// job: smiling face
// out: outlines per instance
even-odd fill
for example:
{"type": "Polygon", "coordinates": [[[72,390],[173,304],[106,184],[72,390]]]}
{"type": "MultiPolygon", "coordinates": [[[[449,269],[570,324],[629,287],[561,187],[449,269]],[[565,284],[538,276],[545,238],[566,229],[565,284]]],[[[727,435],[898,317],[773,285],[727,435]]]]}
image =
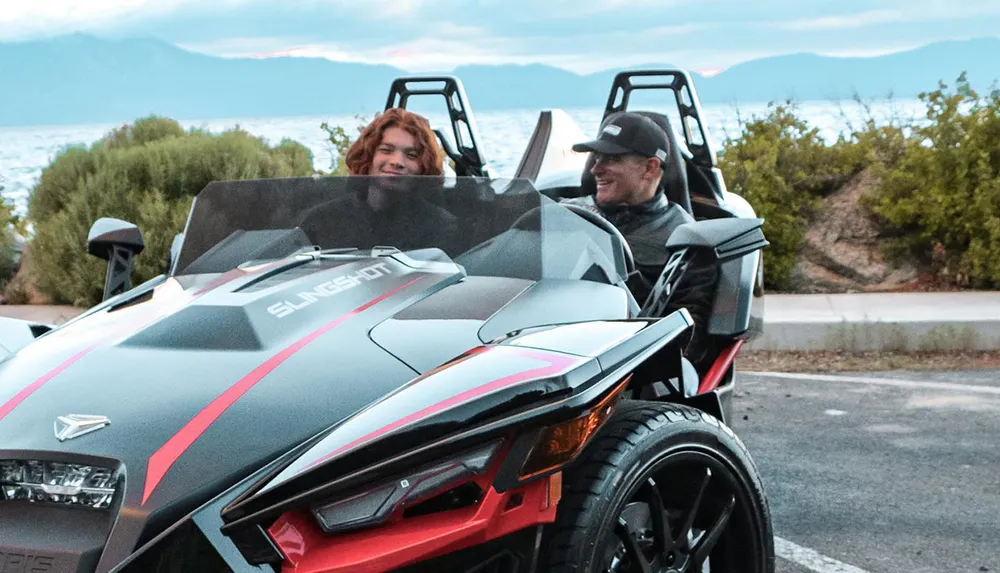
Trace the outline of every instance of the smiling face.
{"type": "Polygon", "coordinates": [[[384,131],[381,141],[375,150],[370,169],[368,174],[383,176],[421,175],[420,158],[420,149],[416,138],[404,129],[397,127],[389,127],[384,131]]]}
{"type": "Polygon", "coordinates": [[[655,195],[660,175],[659,159],[648,158],[633,154],[611,155],[595,153],[595,162],[590,171],[595,177],[597,188],[595,199],[598,203],[615,204],[638,204],[649,200],[655,195]]]}

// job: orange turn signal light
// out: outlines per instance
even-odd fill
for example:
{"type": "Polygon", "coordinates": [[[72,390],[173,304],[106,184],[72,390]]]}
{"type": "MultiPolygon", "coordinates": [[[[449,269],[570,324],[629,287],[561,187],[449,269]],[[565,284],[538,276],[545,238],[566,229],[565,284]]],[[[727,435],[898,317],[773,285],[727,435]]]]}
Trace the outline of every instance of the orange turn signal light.
{"type": "Polygon", "coordinates": [[[584,447],[603,424],[612,414],[617,403],[616,399],[628,384],[631,377],[627,377],[594,407],[581,416],[546,428],[542,432],[521,468],[520,475],[521,479],[528,479],[564,465],[573,459],[584,447]]]}

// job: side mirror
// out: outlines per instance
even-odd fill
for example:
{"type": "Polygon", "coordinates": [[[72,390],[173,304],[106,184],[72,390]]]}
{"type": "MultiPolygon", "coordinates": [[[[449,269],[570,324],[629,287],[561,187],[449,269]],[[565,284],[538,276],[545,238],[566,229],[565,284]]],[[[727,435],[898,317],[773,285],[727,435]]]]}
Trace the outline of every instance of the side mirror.
{"type": "Polygon", "coordinates": [[[145,248],[140,229],[134,224],[118,219],[104,217],[94,222],[88,234],[88,253],[108,262],[103,301],[129,290],[132,268],[132,259],[145,248]]]}
{"type": "Polygon", "coordinates": [[[706,254],[718,265],[735,260],[764,248],[769,244],[762,231],[764,220],[759,218],[727,218],[703,220],[682,224],[676,228],[667,240],[666,247],[671,254],[657,281],[639,313],[640,317],[660,317],[665,316],[667,305],[677,285],[687,268],[686,261],[691,259],[689,253],[700,255],[706,254]]]}
{"type": "Polygon", "coordinates": [[[737,218],[706,220],[683,224],[676,228],[667,241],[668,250],[677,251],[683,248],[692,248],[711,252],[715,260],[719,264],[740,258],[755,251],[765,248],[769,243],[765,238],[761,228],[765,220],[758,218],[749,219],[737,218]]]}

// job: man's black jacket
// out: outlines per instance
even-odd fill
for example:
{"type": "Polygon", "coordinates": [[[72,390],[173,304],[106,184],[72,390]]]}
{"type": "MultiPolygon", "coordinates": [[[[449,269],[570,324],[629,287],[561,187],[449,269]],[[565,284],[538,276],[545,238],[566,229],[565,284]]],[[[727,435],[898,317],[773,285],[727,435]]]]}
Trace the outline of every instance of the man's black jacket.
{"type": "MultiPolygon", "coordinates": [[[[599,204],[590,196],[563,200],[563,202],[579,205],[598,213],[615,225],[627,240],[632,251],[639,274],[629,280],[629,287],[640,306],[644,303],[666,264],[669,256],[666,247],[667,239],[679,225],[695,221],[693,217],[677,204],[670,203],[661,188],[651,200],[637,205],[615,205],[599,204]]],[[[703,362],[711,358],[707,334],[708,321],[714,300],[719,271],[714,264],[701,264],[691,263],[669,302],[668,311],[686,308],[695,321],[694,334],[687,350],[687,356],[697,366],[703,366],[703,362]]]]}

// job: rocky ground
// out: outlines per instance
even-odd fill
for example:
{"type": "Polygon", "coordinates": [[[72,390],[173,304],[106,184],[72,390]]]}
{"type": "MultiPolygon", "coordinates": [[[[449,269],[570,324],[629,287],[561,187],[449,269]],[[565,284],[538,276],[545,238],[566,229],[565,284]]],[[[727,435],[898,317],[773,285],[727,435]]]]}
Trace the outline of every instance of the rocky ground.
{"type": "Polygon", "coordinates": [[[23,252],[20,259],[20,265],[18,271],[0,293],[0,304],[7,305],[50,305],[52,301],[38,290],[35,283],[35,271],[31,261],[31,250],[29,245],[23,252]]]}
{"type": "Polygon", "coordinates": [[[815,214],[806,235],[799,262],[792,274],[790,292],[803,294],[861,292],[880,292],[918,289],[921,279],[916,269],[908,266],[897,268],[884,259],[881,251],[879,233],[874,217],[862,203],[861,199],[876,187],[877,179],[866,170],[856,176],[840,190],[822,200],[821,206],[815,214]]]}

